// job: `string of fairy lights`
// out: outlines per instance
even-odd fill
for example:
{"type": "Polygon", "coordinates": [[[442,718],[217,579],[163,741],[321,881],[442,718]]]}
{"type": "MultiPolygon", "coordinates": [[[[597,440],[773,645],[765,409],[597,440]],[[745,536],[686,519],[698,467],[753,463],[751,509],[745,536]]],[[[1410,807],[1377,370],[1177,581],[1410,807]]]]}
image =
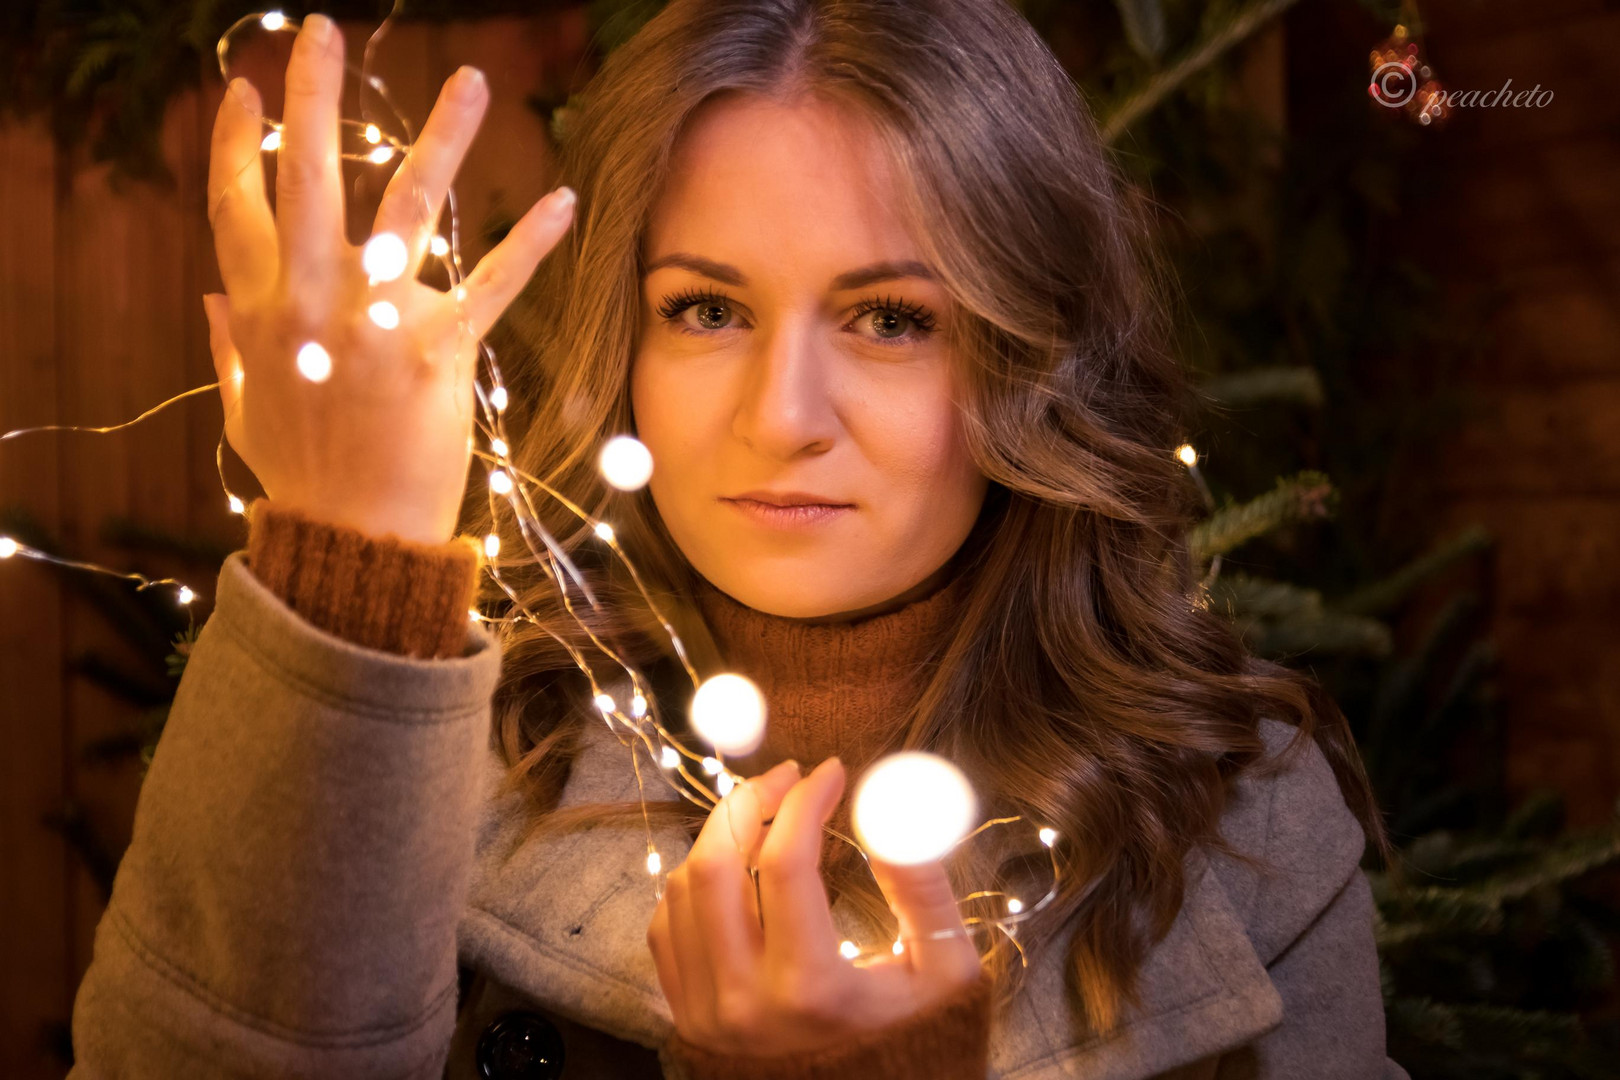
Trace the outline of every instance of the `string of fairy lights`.
{"type": "MultiPolygon", "coordinates": [[[[504,415],[511,401],[493,350],[471,330],[463,305],[460,320],[477,344],[480,371],[475,383],[474,456],[483,466],[492,516],[509,515],[531,559],[554,581],[565,608],[595,647],[629,677],[629,702],[614,698],[582,650],[552,633],[589,682],[595,707],[620,744],[628,748],[642,802],[648,872],[661,895],[665,868],[651,828],[641,754],[657,767],[651,771],[682,798],[711,809],[743,780],[726,765],[726,757],[751,754],[764,740],[767,708],[757,685],[738,673],[721,673],[702,679],[610,525],[512,462],[504,415]],[[593,530],[625,568],[668,639],[694,690],[689,707],[690,727],[710,750],[700,754],[669,733],[644,677],[610,643],[599,639],[575,607],[576,598],[599,612],[602,605],[572,560],[540,521],[535,499],[554,499],[593,530]]],[[[1024,822],[1021,816],[992,818],[975,825],[976,801],[971,785],[955,764],[931,752],[909,751],[886,756],[869,768],[852,793],[852,820],[858,841],[826,826],[834,837],[894,865],[934,862],[988,829],[1024,822]]],[[[371,67],[374,49],[399,12],[397,5],[368,38],[358,77],[385,107],[390,123],[376,122],[361,94],[361,120],[341,119],[348,146],[341,157],[379,167],[407,159],[413,142],[412,129],[371,67]]],[[[1019,950],[1016,925],[1038,913],[1056,897],[1061,876],[1054,828],[1038,827],[1035,837],[1048,852],[1052,875],[1048,890],[1032,904],[998,889],[979,890],[960,899],[1000,907],[996,915],[964,915],[967,928],[994,928],[1019,950]]],[[[22,558],[133,581],[137,591],[172,587],[179,605],[191,605],[199,593],[175,578],[156,578],[65,558],[0,535],[0,560],[22,558]]],[[[647,447],[630,435],[606,439],[597,456],[598,470],[605,482],[622,491],[637,491],[648,482],[655,464],[647,447]]],[[[494,627],[543,623],[504,577],[501,538],[494,532],[484,538],[482,567],[509,603],[510,613],[496,618],[471,610],[469,619],[494,627]]],[[[362,263],[372,286],[397,280],[410,269],[408,247],[402,236],[387,231],[373,236],[362,248],[362,263]]],[[[296,34],[299,22],[277,10],[244,16],[222,34],[216,48],[221,75],[231,83],[231,47],[243,33],[296,34]]],[[[432,235],[428,252],[444,266],[459,306],[466,298],[454,191],[446,191],[447,235],[432,235]]],[[[0,433],[0,442],[43,432],[111,433],[124,430],[185,399],[219,389],[218,382],[185,391],[125,422],[104,427],[51,424],[0,433]]],[[[341,360],[313,339],[298,348],[293,363],[310,383],[324,383],[341,360]]],[[[394,304],[380,298],[367,307],[370,320],[385,331],[398,328],[401,316],[394,304]]],[[[244,514],[247,503],[230,489],[223,470],[223,431],[214,457],[231,512],[244,514]]],[[[838,948],[851,962],[885,951],[903,953],[904,941],[870,951],[846,939],[838,948]]],[[[262,154],[276,154],[281,146],[281,123],[263,116],[262,154]]],[[[1194,449],[1186,444],[1174,451],[1209,499],[1194,449]]],[[[418,188],[415,201],[424,221],[432,209],[418,188]]]]}

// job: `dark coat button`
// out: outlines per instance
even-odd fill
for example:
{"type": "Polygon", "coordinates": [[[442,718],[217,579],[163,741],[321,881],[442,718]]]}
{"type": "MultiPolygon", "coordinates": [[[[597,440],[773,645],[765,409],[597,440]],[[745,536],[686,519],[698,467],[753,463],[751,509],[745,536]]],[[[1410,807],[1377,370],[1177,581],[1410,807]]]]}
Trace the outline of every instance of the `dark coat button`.
{"type": "Polygon", "coordinates": [[[532,1012],[509,1012],[493,1021],[481,1036],[476,1048],[476,1061],[480,1076],[488,1080],[555,1080],[562,1075],[564,1060],[564,1043],[556,1026],[546,1019],[532,1012]]]}

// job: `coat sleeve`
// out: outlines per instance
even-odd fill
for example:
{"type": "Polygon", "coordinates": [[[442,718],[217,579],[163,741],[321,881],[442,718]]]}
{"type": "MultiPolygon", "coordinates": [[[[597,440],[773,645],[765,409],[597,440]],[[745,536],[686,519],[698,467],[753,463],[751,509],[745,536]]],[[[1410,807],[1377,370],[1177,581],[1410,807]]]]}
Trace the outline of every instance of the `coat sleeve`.
{"type": "Polygon", "coordinates": [[[1266,854],[1277,870],[1258,888],[1250,921],[1252,938],[1283,1004],[1283,1023],[1250,1044],[1220,1056],[1216,1080],[1270,1080],[1306,1076],[1321,1080],[1410,1080],[1405,1070],[1386,1056],[1384,1008],[1374,930],[1374,903],[1368,879],[1360,866],[1366,834],[1346,804],[1326,758],[1313,742],[1302,744],[1298,761],[1278,782],[1270,810],[1266,854]]]}
{"type": "Polygon", "coordinates": [[[73,1003],[72,1030],[76,1078],[263,1077],[439,1077],[444,1067],[457,1005],[456,926],[469,886],[499,648],[492,636],[465,623],[458,655],[422,660],[343,639],[302,617],[250,570],[243,551],[229,556],[219,577],[215,609],[196,642],[137,803],[132,837],[95,936],[93,956],[73,1003]]]}

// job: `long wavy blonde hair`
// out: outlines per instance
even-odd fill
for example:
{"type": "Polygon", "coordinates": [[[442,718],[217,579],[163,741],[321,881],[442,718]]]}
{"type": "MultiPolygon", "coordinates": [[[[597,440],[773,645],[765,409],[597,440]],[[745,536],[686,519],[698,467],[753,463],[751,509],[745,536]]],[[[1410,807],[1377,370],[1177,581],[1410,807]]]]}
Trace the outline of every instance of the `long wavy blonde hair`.
{"type": "MultiPolygon", "coordinates": [[[[990,814],[1019,814],[1059,829],[1063,878],[1058,898],[1018,933],[1030,956],[1065,940],[1073,989],[1093,1030],[1111,1030],[1137,996],[1137,968],[1183,904],[1183,857],[1197,843],[1227,851],[1216,828],[1232,778],[1261,759],[1260,716],[1289,721],[1320,746],[1370,840],[1387,859],[1390,846],[1344,715],[1313,678],[1248,654],[1234,626],[1204,605],[1186,537],[1200,504],[1174,452],[1197,398],[1169,349],[1166,277],[1150,250],[1148,211],[1117,174],[1077,87],[1027,22],[998,0],[674,0],[608,59],[586,89],[561,150],[559,179],[580,195],[575,225],[541,267],[502,330],[517,464],[612,524],[645,580],[696,649],[713,642],[690,612],[692,574],[644,491],[625,495],[600,481],[594,455],[606,437],[634,430],[628,391],[639,309],[641,240],[684,123],[697,107],[723,93],[786,100],[809,94],[868,119],[902,179],[892,198],[957,304],[949,346],[962,368],[967,442],[990,487],[979,522],[958,556],[969,579],[961,612],[911,710],[895,725],[889,746],[934,749],[965,769],[990,814]]],[[[565,642],[602,671],[614,668],[563,607],[556,584],[537,565],[502,570],[539,622],[508,628],[495,730],[511,790],[525,791],[536,831],[640,812],[639,805],[555,808],[584,724],[602,722],[565,642]]],[[[548,499],[539,517],[594,584],[603,613],[573,598],[589,627],[645,672],[671,725],[691,693],[633,583],[579,519],[548,499]]],[[[887,906],[857,857],[825,865],[828,885],[892,927],[887,906]]],[[[965,850],[950,865],[963,888],[1026,875],[1030,860],[965,850]]],[[[1004,943],[986,935],[985,958],[1008,1001],[1023,970],[1004,943]]],[[[481,504],[473,519],[503,532],[506,551],[524,546],[509,520],[495,525],[481,504]]],[[[654,808],[695,825],[703,811],[674,801],[654,808]]]]}

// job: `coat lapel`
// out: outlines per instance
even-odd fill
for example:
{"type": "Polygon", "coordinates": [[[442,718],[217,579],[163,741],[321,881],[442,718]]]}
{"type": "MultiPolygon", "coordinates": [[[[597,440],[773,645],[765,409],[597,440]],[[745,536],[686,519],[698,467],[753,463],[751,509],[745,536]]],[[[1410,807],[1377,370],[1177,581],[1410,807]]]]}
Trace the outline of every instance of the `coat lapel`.
{"type": "MultiPolygon", "coordinates": [[[[644,935],[657,901],[645,866],[646,834],[642,825],[604,826],[530,841],[515,851],[520,815],[511,804],[485,800],[489,810],[479,833],[477,867],[458,934],[461,962],[481,970],[557,1013],[629,1041],[656,1048],[673,1027],[644,935]]],[[[1073,996],[1064,987],[1062,949],[1052,948],[1030,973],[1026,989],[992,1034],[992,1076],[1002,1080],[1135,1080],[1195,1062],[1248,1042],[1281,1023],[1282,1004],[1220,882],[1201,852],[1190,853],[1187,899],[1168,936],[1150,953],[1141,971],[1142,1005],[1109,1039],[1097,1039],[1080,1024],[1073,996]]],[[[638,786],[627,746],[605,725],[593,725],[562,793],[563,806],[635,798],[638,786]]],[[[682,830],[667,827],[652,836],[667,869],[679,864],[691,846],[682,830]]],[[[874,935],[840,904],[833,909],[842,934],[860,941],[874,935]]],[[[676,798],[641,757],[648,800],[676,798]]],[[[485,783],[494,784],[502,768],[491,751],[485,783]]]]}

